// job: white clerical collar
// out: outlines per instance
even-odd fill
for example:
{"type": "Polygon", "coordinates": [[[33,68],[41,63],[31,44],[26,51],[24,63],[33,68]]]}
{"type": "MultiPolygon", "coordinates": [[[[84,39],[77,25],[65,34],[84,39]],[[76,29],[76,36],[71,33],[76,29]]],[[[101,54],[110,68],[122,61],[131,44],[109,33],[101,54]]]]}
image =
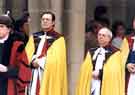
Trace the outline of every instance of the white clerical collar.
{"type": "Polygon", "coordinates": [[[52,39],[52,37],[51,36],[47,36],[46,31],[45,34],[38,37],[42,39],[43,36],[45,39],[52,39]]]}
{"type": "Polygon", "coordinates": [[[0,43],[3,43],[8,39],[9,35],[6,35],[6,37],[0,39],[0,43]]]}

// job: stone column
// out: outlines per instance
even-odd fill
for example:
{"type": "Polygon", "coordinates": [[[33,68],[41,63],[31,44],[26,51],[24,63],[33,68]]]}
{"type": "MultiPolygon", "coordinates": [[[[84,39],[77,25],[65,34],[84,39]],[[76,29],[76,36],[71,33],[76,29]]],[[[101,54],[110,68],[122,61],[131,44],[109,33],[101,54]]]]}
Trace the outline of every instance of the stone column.
{"type": "Polygon", "coordinates": [[[63,2],[62,1],[64,0],[56,0],[58,1],[54,0],[40,0],[40,2],[39,2],[35,0],[29,0],[29,8],[28,8],[31,14],[31,28],[32,26],[31,31],[37,31],[37,29],[40,29],[40,16],[42,12],[46,11],[50,10],[48,11],[53,11],[55,13],[56,17],[56,31],[61,32],[62,30],[62,19],[61,21],[62,17],[62,8],[63,10],[62,6],[63,2]]]}
{"type": "Polygon", "coordinates": [[[40,30],[40,7],[39,6],[41,5],[39,1],[37,0],[29,0],[28,3],[28,11],[30,12],[31,18],[30,29],[30,33],[36,32],[40,30]]]}
{"type": "Polygon", "coordinates": [[[51,10],[52,3],[51,5],[51,0],[40,0],[40,2],[37,0],[29,0],[28,3],[28,9],[30,13],[31,17],[31,22],[30,29],[31,33],[36,32],[40,30],[40,20],[41,16],[40,18],[42,12],[49,10],[51,10]]]}
{"type": "Polygon", "coordinates": [[[51,0],[51,10],[55,13],[56,17],[56,27],[55,25],[56,31],[58,31],[60,33],[64,32],[62,30],[62,18],[63,4],[63,0],[51,0]]]}
{"type": "Polygon", "coordinates": [[[51,11],[55,13],[56,17],[56,26],[55,27],[57,32],[61,32],[62,30],[62,26],[61,28],[62,24],[62,20],[61,22],[62,14],[62,8],[63,10],[62,5],[63,1],[62,3],[63,0],[41,0],[40,3],[40,12],[49,11],[51,11]]]}
{"type": "Polygon", "coordinates": [[[40,0],[40,4],[39,8],[40,6],[40,11],[43,12],[49,10],[51,10],[52,4],[51,0],[40,0]]]}
{"type": "Polygon", "coordinates": [[[15,18],[18,17],[20,14],[21,16],[22,11],[21,10],[21,4],[22,6],[21,0],[12,0],[12,2],[8,4],[11,4],[11,10],[14,18],[15,16],[15,18]]]}
{"type": "Polygon", "coordinates": [[[2,5],[6,5],[5,4],[4,0],[0,0],[0,14],[4,14],[3,13],[4,6],[2,5]]]}
{"type": "Polygon", "coordinates": [[[8,12],[7,11],[7,10],[11,11],[12,9],[12,1],[10,0],[1,0],[5,3],[3,4],[4,6],[4,13],[8,12]]]}
{"type": "Polygon", "coordinates": [[[67,44],[67,53],[68,69],[68,80],[69,90],[69,94],[67,95],[75,95],[75,87],[77,82],[79,71],[80,73],[80,65],[83,61],[84,53],[84,37],[85,31],[84,33],[85,29],[85,0],[65,0],[64,4],[63,19],[63,29],[65,36],[67,44]]]}

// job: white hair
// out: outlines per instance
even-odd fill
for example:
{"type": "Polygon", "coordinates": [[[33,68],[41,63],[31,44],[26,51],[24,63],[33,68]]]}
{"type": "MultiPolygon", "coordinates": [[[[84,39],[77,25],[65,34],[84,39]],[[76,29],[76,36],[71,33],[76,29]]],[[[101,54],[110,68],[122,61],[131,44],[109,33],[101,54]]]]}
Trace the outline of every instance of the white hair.
{"type": "Polygon", "coordinates": [[[106,34],[111,37],[110,38],[114,37],[113,36],[112,32],[109,28],[105,27],[104,27],[100,29],[98,33],[100,32],[101,34],[101,32],[106,34]]]}

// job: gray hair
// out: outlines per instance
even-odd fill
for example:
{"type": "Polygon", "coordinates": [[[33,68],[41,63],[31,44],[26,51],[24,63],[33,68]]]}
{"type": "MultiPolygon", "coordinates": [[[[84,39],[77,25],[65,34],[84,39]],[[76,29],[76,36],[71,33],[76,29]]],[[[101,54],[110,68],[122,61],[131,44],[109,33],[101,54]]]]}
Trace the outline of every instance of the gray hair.
{"type": "Polygon", "coordinates": [[[109,28],[105,27],[102,28],[98,31],[101,32],[105,32],[105,34],[107,34],[112,40],[113,35],[111,30],[109,28]]]}

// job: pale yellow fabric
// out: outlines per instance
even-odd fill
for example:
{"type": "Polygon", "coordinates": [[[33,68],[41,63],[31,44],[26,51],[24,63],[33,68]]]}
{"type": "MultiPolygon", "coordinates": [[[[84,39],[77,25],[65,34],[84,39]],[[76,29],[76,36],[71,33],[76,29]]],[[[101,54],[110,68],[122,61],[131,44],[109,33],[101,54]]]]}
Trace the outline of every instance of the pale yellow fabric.
{"type": "Polygon", "coordinates": [[[92,67],[93,69],[92,65],[90,53],[88,52],[84,61],[82,65],[81,64],[81,69],[78,82],[77,83],[76,91],[76,95],[90,95],[90,89],[92,74],[92,67]]]}
{"type": "Polygon", "coordinates": [[[62,37],[58,39],[51,45],[52,46],[48,49],[47,53],[47,57],[44,71],[43,78],[40,89],[40,95],[68,95],[67,88],[67,74],[66,53],[65,42],[63,37],[62,37]]]}
{"type": "Polygon", "coordinates": [[[125,68],[127,60],[129,53],[130,49],[129,51],[129,46],[128,42],[126,38],[124,38],[120,49],[122,62],[121,61],[123,75],[124,79],[123,77],[123,91],[125,94],[125,70],[126,66],[125,68]]]}
{"type": "Polygon", "coordinates": [[[123,78],[123,67],[121,63],[122,62],[121,60],[121,56],[120,52],[117,52],[112,55],[111,56],[108,60],[107,63],[104,64],[103,75],[101,90],[101,95],[124,95],[123,88],[124,83],[123,80],[124,76],[123,78]]]}
{"type": "Polygon", "coordinates": [[[122,63],[124,63],[125,64],[127,60],[128,56],[130,49],[129,51],[129,46],[128,42],[126,38],[124,38],[124,39],[121,46],[120,51],[121,51],[122,63]]]}
{"type": "Polygon", "coordinates": [[[27,56],[28,61],[29,65],[32,59],[33,53],[34,55],[35,48],[33,36],[31,35],[27,43],[25,48],[25,52],[27,56]]]}
{"type": "Polygon", "coordinates": [[[125,38],[123,41],[122,46],[121,44],[120,52],[117,52],[110,57],[107,62],[104,66],[104,73],[102,82],[102,86],[101,95],[125,95],[125,66],[128,56],[129,52],[129,48],[127,39],[125,38]]]}
{"type": "MultiPolygon", "coordinates": [[[[128,49],[128,44],[126,38],[125,40],[124,38],[123,43],[121,47],[121,50],[116,52],[109,57],[104,65],[103,70],[103,75],[101,89],[101,95],[125,95],[125,89],[124,91],[125,83],[125,64],[127,59],[128,53],[129,52],[128,49]]],[[[83,65],[82,63],[81,70],[79,79],[79,83],[78,81],[76,89],[76,95],[91,95],[90,92],[91,78],[92,73],[91,56],[87,54],[86,60],[85,58],[83,65]]]]}

